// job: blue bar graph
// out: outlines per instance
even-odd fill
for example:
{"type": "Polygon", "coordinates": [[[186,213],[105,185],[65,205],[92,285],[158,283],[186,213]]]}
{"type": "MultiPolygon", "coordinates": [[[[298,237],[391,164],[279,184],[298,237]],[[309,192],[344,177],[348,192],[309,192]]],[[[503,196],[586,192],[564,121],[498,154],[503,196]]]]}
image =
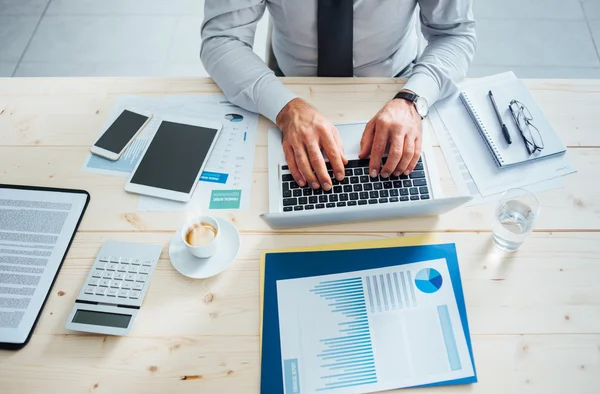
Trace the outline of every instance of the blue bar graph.
{"type": "Polygon", "coordinates": [[[416,307],[416,302],[414,286],[414,282],[410,271],[407,271],[408,280],[410,287],[411,294],[413,302],[413,307],[416,307]]]}
{"type": "Polygon", "coordinates": [[[367,289],[368,306],[370,313],[385,313],[390,311],[394,311],[417,306],[415,290],[412,276],[410,270],[401,271],[364,277],[367,289]]]}
{"type": "MultiPolygon", "coordinates": [[[[377,379],[367,309],[367,305],[362,277],[334,280],[320,282],[309,291],[326,302],[332,313],[340,315],[343,320],[338,323],[338,336],[320,339],[321,348],[317,358],[323,361],[322,367],[325,371],[321,377],[321,385],[316,391],[324,391],[376,383],[377,379]]],[[[377,307],[381,310],[381,300],[379,296],[377,279],[374,275],[372,282],[369,277],[365,278],[371,312],[375,309],[372,293],[377,294],[377,307]]],[[[387,309],[387,298],[384,302],[387,309]]]]}
{"type": "Polygon", "coordinates": [[[385,283],[383,274],[380,275],[380,280],[382,292],[382,297],[384,301],[385,309],[387,312],[389,309],[388,304],[388,300],[386,292],[386,285],[385,283]]]}
{"type": "Polygon", "coordinates": [[[406,308],[409,308],[410,306],[408,296],[407,285],[405,281],[405,277],[404,272],[400,272],[400,276],[402,285],[405,303],[406,308]]]}
{"type": "Polygon", "coordinates": [[[382,313],[380,297],[379,288],[376,275],[372,277],[374,285],[374,289],[376,296],[377,306],[377,310],[382,313]]]}
{"type": "Polygon", "coordinates": [[[374,305],[373,297],[372,294],[370,277],[367,276],[365,279],[366,279],[367,288],[368,292],[368,296],[371,310],[372,313],[375,312],[374,305]]]}
{"type": "Polygon", "coordinates": [[[451,370],[454,371],[461,370],[462,368],[457,346],[447,305],[440,305],[437,307],[438,315],[446,348],[449,362],[451,370]]]}
{"type": "Polygon", "coordinates": [[[402,297],[400,292],[400,288],[398,280],[398,276],[396,272],[393,273],[394,279],[395,287],[397,299],[398,299],[398,303],[399,309],[402,309],[403,308],[402,297]]]}
{"type": "Polygon", "coordinates": [[[394,310],[396,309],[395,301],[395,297],[394,297],[392,284],[391,280],[391,276],[388,272],[386,276],[387,278],[388,288],[390,293],[389,296],[391,303],[393,311],[394,310]]]}

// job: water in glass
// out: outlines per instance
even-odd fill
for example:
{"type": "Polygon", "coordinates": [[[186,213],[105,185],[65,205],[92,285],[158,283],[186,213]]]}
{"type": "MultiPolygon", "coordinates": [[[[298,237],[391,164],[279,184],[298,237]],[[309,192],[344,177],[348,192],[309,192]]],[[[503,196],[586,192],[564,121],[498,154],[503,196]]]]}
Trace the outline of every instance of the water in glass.
{"type": "Polygon", "coordinates": [[[531,232],[533,228],[533,223],[536,215],[534,209],[524,202],[516,199],[501,202],[496,211],[496,218],[493,230],[493,239],[496,246],[501,249],[507,251],[514,251],[524,242],[531,232]]]}

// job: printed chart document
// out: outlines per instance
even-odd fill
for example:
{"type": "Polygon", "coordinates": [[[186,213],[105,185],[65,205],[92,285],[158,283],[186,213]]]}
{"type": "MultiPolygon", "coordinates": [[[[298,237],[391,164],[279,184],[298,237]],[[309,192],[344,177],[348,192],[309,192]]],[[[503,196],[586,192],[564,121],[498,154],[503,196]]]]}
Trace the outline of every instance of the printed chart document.
{"type": "Polygon", "coordinates": [[[175,211],[201,209],[223,209],[232,210],[249,208],[251,191],[253,168],[259,116],[236,106],[227,101],[224,95],[176,95],[166,97],[163,102],[170,112],[185,116],[196,117],[222,123],[222,130],[208,160],[205,168],[200,178],[200,183],[194,192],[191,201],[187,203],[183,203],[146,196],[140,196],[138,203],[138,209],[142,211],[175,211]]]}
{"type": "Polygon", "coordinates": [[[0,185],[0,343],[21,344],[25,342],[31,331],[70,243],[86,205],[88,198],[87,193],[16,189],[6,188],[0,185]]]}
{"type": "Polygon", "coordinates": [[[137,208],[142,211],[186,211],[204,209],[248,209],[250,200],[255,149],[259,116],[254,113],[244,110],[232,104],[221,94],[209,95],[177,95],[155,98],[136,96],[121,96],[116,102],[107,119],[105,126],[113,122],[124,109],[145,110],[153,113],[153,118],[118,160],[112,161],[89,154],[83,166],[84,171],[125,177],[129,176],[141,158],[165,115],[174,115],[194,117],[219,122],[224,126],[205,167],[191,201],[184,203],[140,195],[137,208]]]}
{"type": "Polygon", "coordinates": [[[434,383],[473,376],[474,372],[446,260],[440,259],[429,261],[347,273],[277,281],[277,292],[283,377],[285,394],[322,392],[343,393],[365,393],[434,383]]]}

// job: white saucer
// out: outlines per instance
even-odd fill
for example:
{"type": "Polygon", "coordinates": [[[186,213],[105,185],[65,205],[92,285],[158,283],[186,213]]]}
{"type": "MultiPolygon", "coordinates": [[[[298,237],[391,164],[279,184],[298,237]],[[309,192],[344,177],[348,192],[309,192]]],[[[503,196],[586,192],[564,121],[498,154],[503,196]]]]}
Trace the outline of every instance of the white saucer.
{"type": "Polygon", "coordinates": [[[189,252],[178,231],[173,235],[169,248],[169,254],[171,263],[176,270],[183,275],[195,279],[212,277],[224,271],[234,261],[240,246],[240,237],[236,228],[229,222],[223,219],[218,218],[220,229],[219,244],[216,252],[210,258],[200,258],[196,257],[189,252]]]}

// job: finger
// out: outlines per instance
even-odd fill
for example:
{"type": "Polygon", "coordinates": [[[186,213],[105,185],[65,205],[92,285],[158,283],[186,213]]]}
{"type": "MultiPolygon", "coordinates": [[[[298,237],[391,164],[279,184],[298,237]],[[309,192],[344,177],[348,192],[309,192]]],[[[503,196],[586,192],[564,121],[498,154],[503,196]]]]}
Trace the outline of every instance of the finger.
{"type": "Polygon", "coordinates": [[[382,177],[387,178],[397,169],[398,165],[403,157],[404,141],[403,134],[400,134],[400,131],[397,131],[391,139],[391,143],[387,159],[381,173],[382,177]]]}
{"type": "Polygon", "coordinates": [[[290,171],[296,183],[302,187],[306,186],[306,181],[301,173],[298,168],[295,158],[294,152],[290,144],[286,143],[283,143],[283,148],[287,164],[290,171]]]}
{"type": "Polygon", "coordinates": [[[363,133],[360,144],[361,149],[359,154],[359,158],[363,159],[369,155],[372,146],[375,129],[375,122],[372,120],[368,122],[363,133]]]}
{"type": "Polygon", "coordinates": [[[375,177],[377,176],[381,167],[381,159],[385,151],[386,146],[388,141],[389,130],[386,124],[382,123],[375,124],[375,130],[371,149],[370,164],[369,166],[370,170],[370,176],[375,177]]]}
{"type": "Polygon", "coordinates": [[[319,186],[318,181],[315,175],[311,166],[310,161],[305,148],[304,145],[298,145],[294,150],[295,158],[297,165],[307,184],[314,188],[318,188],[319,186]]]}
{"type": "Polygon", "coordinates": [[[407,175],[412,172],[417,164],[422,152],[422,140],[420,136],[415,139],[415,145],[414,152],[415,152],[412,160],[408,166],[406,171],[405,172],[406,176],[407,175]]]}
{"type": "Polygon", "coordinates": [[[340,181],[343,180],[345,172],[344,165],[344,158],[336,141],[334,137],[330,135],[326,135],[321,142],[322,145],[329,160],[335,178],[340,181]]]}
{"type": "Polygon", "coordinates": [[[396,169],[396,173],[403,173],[407,170],[409,165],[412,161],[414,157],[415,149],[415,137],[407,134],[404,141],[404,149],[402,154],[402,158],[396,169]]]}
{"type": "Polygon", "coordinates": [[[334,133],[333,133],[335,141],[340,151],[340,156],[343,163],[345,166],[348,162],[348,161],[344,153],[344,145],[338,130],[336,128],[334,133]]]}
{"type": "Polygon", "coordinates": [[[331,180],[328,174],[324,158],[318,145],[315,143],[307,147],[309,159],[312,169],[314,169],[316,175],[319,183],[310,185],[313,189],[317,189],[322,186],[325,191],[331,189],[331,180]]]}

